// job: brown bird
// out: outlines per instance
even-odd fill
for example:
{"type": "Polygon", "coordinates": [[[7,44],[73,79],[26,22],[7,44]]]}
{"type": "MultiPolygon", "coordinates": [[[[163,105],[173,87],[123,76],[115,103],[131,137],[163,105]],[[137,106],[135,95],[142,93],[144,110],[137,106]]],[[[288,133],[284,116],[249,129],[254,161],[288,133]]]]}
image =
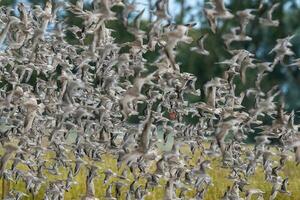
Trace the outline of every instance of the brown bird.
{"type": "Polygon", "coordinates": [[[197,46],[195,47],[191,47],[190,50],[195,52],[201,55],[209,55],[209,51],[207,51],[204,47],[204,42],[208,35],[209,34],[206,34],[202,36],[195,42],[197,42],[197,46]]]}
{"type": "Polygon", "coordinates": [[[273,19],[272,15],[275,10],[275,9],[279,7],[280,3],[277,3],[273,5],[272,6],[268,12],[267,11],[267,15],[266,18],[259,18],[260,25],[261,23],[263,26],[278,27],[279,25],[279,20],[273,20],[272,17],[273,19]]]}

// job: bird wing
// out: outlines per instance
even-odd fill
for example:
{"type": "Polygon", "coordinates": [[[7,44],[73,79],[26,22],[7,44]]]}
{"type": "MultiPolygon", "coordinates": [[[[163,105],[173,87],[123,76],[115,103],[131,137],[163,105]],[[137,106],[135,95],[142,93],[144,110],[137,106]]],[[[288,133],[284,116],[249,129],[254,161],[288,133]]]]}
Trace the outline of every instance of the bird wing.
{"type": "Polygon", "coordinates": [[[280,4],[281,3],[278,3],[274,4],[268,12],[267,15],[267,19],[272,20],[272,15],[274,11],[280,4]]]}
{"type": "Polygon", "coordinates": [[[224,12],[226,11],[226,9],[224,4],[224,0],[213,0],[215,6],[217,11],[224,12]]]}
{"type": "Polygon", "coordinates": [[[197,41],[197,45],[199,48],[199,49],[203,50],[204,48],[204,40],[207,38],[208,34],[204,34],[204,35],[200,37],[197,41]]]}

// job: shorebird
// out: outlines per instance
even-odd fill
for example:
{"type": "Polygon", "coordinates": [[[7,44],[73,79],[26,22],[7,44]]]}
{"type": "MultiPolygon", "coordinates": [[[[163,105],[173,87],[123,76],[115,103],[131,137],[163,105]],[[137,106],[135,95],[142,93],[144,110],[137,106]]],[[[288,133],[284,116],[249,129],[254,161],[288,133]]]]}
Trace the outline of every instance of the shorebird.
{"type": "Polygon", "coordinates": [[[273,20],[273,16],[272,18],[273,13],[275,10],[276,9],[279,7],[280,3],[275,3],[277,4],[273,4],[271,8],[268,10],[266,18],[259,18],[259,22],[264,26],[268,26],[275,27],[279,26],[279,20],[273,20]]]}
{"type": "Polygon", "coordinates": [[[206,34],[202,36],[196,41],[197,45],[198,46],[190,48],[190,50],[202,55],[209,55],[209,51],[207,51],[204,47],[204,42],[208,35],[209,34],[206,34]]]}
{"type": "MultiPolygon", "coordinates": [[[[84,179],[86,192],[79,198],[88,200],[103,199],[141,199],[152,198],[155,192],[163,188],[163,199],[204,199],[219,180],[210,174],[219,166],[229,173],[224,176],[232,181],[225,192],[223,199],[263,198],[266,192],[252,186],[248,180],[260,165],[268,185],[272,187],[270,199],[275,199],[278,193],[289,195],[288,184],[292,179],[280,176],[291,154],[295,157],[295,164],[300,164],[300,144],[298,134],[297,112],[285,110],[285,88],[277,85],[270,87],[264,83],[275,67],[300,65],[299,58],[293,58],[292,41],[295,34],[276,39],[276,43],[266,61],[255,44],[260,44],[260,38],[255,37],[255,26],[259,23],[266,28],[279,26],[279,20],[274,20],[272,16],[279,3],[272,4],[265,18],[256,17],[256,9],[244,8],[235,12],[222,0],[214,0],[204,4],[203,12],[214,35],[207,33],[201,35],[192,48],[195,32],[205,32],[201,23],[198,31],[195,22],[179,23],[172,21],[168,0],[159,0],[148,4],[115,0],[107,0],[88,2],[80,0],[73,3],[47,1],[44,5],[17,4],[17,11],[5,6],[0,8],[0,66],[0,143],[3,151],[0,158],[0,176],[4,179],[3,186],[12,182],[24,182],[25,194],[10,189],[1,194],[7,194],[6,199],[19,199],[31,193],[33,199],[39,198],[40,188],[45,188],[44,199],[63,199],[66,192],[71,191],[76,184],[81,184],[79,173],[84,179]],[[212,62],[218,65],[205,67],[222,67],[223,76],[209,75],[209,81],[198,80],[196,75],[186,72],[186,62],[180,63],[183,50],[200,54],[205,64],[212,62]],[[118,38],[118,30],[124,26],[129,33],[126,37],[118,38]],[[103,185],[106,189],[104,196],[96,196],[103,185]],[[246,35],[250,24],[254,28],[251,35],[246,35]],[[204,48],[214,39],[214,47],[204,48]],[[246,144],[253,137],[255,144],[246,144]],[[75,20],[67,17],[70,11],[75,20]],[[46,177],[47,173],[52,174],[50,179],[46,177]],[[149,25],[145,30],[142,24],[149,25]],[[68,11],[62,14],[61,9],[68,11]],[[248,41],[247,46],[241,43],[248,41]]],[[[265,6],[261,0],[257,13],[265,6]]]]}

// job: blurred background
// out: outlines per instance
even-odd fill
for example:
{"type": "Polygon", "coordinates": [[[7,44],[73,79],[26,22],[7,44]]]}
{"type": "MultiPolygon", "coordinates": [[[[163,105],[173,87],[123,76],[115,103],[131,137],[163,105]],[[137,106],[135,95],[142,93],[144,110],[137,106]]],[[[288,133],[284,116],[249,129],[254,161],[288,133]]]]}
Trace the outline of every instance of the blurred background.
{"type": "MultiPolygon", "coordinates": [[[[210,52],[210,56],[202,56],[189,50],[191,46],[195,46],[195,42],[190,45],[182,44],[178,46],[177,62],[181,63],[181,71],[188,72],[194,74],[198,77],[197,88],[202,88],[203,84],[215,76],[222,76],[224,68],[216,63],[232,57],[227,51],[222,38],[222,34],[230,32],[230,28],[238,25],[238,19],[236,18],[220,23],[216,34],[212,33],[209,28],[208,23],[203,13],[203,7],[207,1],[201,0],[170,0],[169,5],[169,12],[173,19],[173,23],[182,24],[195,21],[197,25],[189,34],[196,40],[205,33],[210,33],[204,45],[210,52]]],[[[247,34],[252,37],[252,41],[233,43],[231,48],[244,48],[256,55],[259,61],[272,61],[275,54],[269,54],[270,50],[275,46],[277,38],[281,38],[295,34],[291,41],[293,45],[292,49],[295,55],[284,61],[291,64],[291,60],[300,57],[300,0],[280,0],[278,1],[264,1],[265,6],[261,11],[254,13],[258,16],[265,15],[270,6],[276,2],[280,2],[280,7],[273,13],[273,18],[280,20],[280,26],[276,28],[270,27],[266,28],[260,25],[257,18],[248,25],[247,34]]],[[[262,88],[265,92],[278,83],[285,96],[287,110],[298,110],[300,107],[300,75],[298,67],[288,67],[278,64],[273,72],[266,76],[262,83],[262,88]]],[[[137,7],[137,11],[130,14],[129,21],[133,19],[139,12],[145,8],[143,16],[142,29],[146,30],[149,29],[150,22],[155,19],[151,12],[154,7],[156,0],[136,0],[137,7]]],[[[109,23],[107,27],[114,29],[113,35],[119,43],[131,41],[135,38],[129,33],[121,22],[116,20],[109,23]]],[[[239,10],[250,8],[257,9],[261,0],[249,0],[245,1],[237,0],[225,0],[226,7],[233,13],[239,10]]],[[[17,4],[21,2],[27,3],[33,5],[38,4],[43,7],[45,0],[1,0],[0,5],[11,6],[17,16],[18,15],[17,4]]],[[[248,78],[246,83],[236,82],[238,91],[253,87],[256,74],[256,69],[248,69],[247,74],[248,78]]],[[[70,13],[62,9],[60,12],[62,17],[66,18],[65,23],[82,26],[82,21],[74,16],[70,13]]],[[[154,52],[147,53],[143,56],[150,62],[154,60],[158,54],[158,50],[154,52]]],[[[92,8],[92,0],[85,0],[86,9],[92,8]]],[[[73,38],[72,34],[66,32],[67,39],[72,43],[73,38]]],[[[119,13],[123,12],[121,7],[117,7],[112,9],[119,13]]],[[[54,4],[58,4],[64,1],[52,0],[54,4]]],[[[191,101],[198,101],[197,97],[192,97],[191,101]]],[[[70,0],[74,4],[77,0],[70,0]]],[[[127,4],[133,2],[128,0],[127,4]]]]}

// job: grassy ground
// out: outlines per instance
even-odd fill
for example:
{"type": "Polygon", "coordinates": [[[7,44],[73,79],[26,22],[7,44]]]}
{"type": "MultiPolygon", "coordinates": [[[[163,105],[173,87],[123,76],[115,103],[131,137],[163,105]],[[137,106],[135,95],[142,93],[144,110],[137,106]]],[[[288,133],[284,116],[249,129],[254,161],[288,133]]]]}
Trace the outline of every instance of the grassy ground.
{"type": "MultiPolygon", "coordinates": [[[[212,177],[213,185],[208,190],[206,196],[206,200],[212,200],[219,199],[224,193],[227,187],[232,185],[232,181],[226,178],[229,174],[229,170],[221,167],[219,160],[212,160],[212,169],[207,172],[212,177]]],[[[297,167],[293,161],[288,161],[285,167],[280,174],[283,177],[289,177],[289,186],[288,188],[292,193],[291,197],[280,193],[277,197],[278,200],[300,200],[300,166],[297,167]]],[[[106,185],[103,182],[104,174],[103,176],[102,171],[109,168],[118,173],[119,173],[127,166],[122,166],[121,170],[117,171],[117,165],[116,161],[112,156],[104,155],[103,158],[103,162],[99,163],[99,177],[95,179],[95,184],[96,194],[99,199],[105,199],[104,196],[107,186],[115,179],[111,179],[106,185]]],[[[85,178],[86,173],[83,167],[80,172],[76,177],[77,185],[73,185],[70,191],[65,193],[65,199],[70,200],[76,200],[81,198],[85,193],[85,178]]],[[[255,175],[250,177],[250,185],[245,188],[258,188],[266,192],[264,196],[268,200],[271,190],[271,184],[264,181],[264,175],[261,166],[258,166],[255,175]]],[[[163,199],[164,192],[164,188],[160,186],[154,189],[149,196],[146,197],[146,200],[156,200],[163,199]]],[[[21,191],[26,192],[24,183],[20,181],[17,183],[10,183],[10,187],[21,191]]],[[[43,199],[45,189],[43,186],[34,199],[43,199]]],[[[200,152],[196,152],[189,163],[193,165],[200,156],[200,152]]],[[[65,179],[67,175],[67,171],[62,168],[59,170],[62,172],[61,179],[65,179]]],[[[54,175],[44,174],[48,177],[48,181],[54,180],[54,175]]],[[[24,170],[28,170],[27,167],[19,165],[18,168],[24,170]]],[[[138,184],[144,185],[146,180],[141,180],[138,184]]],[[[194,193],[193,191],[186,193],[191,197],[194,193]]],[[[155,166],[150,166],[151,171],[155,170],[155,166]]],[[[132,180],[132,176],[128,173],[128,178],[132,180]]],[[[29,197],[23,199],[33,199],[29,193],[29,197]]],[[[129,188],[125,186],[122,191],[125,191],[129,188]]],[[[125,200],[125,195],[120,198],[125,200]]],[[[1,194],[4,191],[0,191],[1,194]]]]}

